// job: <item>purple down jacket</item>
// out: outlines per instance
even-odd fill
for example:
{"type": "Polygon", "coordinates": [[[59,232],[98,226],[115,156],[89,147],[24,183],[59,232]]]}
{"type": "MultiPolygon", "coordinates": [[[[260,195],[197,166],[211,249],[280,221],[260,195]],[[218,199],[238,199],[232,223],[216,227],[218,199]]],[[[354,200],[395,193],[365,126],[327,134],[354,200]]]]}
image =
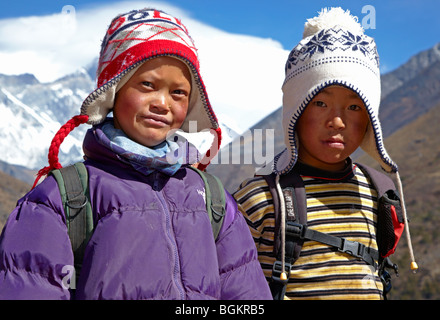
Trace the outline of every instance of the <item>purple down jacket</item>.
{"type": "MultiPolygon", "coordinates": [[[[204,183],[194,170],[183,167],[170,177],[158,172],[146,176],[120,160],[118,156],[100,143],[96,127],[88,131],[84,143],[84,149],[87,159],[85,163],[88,170],[91,201],[94,213],[95,229],[86,249],[81,275],[76,285],[76,299],[271,299],[271,294],[257,258],[256,248],[244,219],[239,213],[232,197],[227,193],[226,217],[217,241],[214,240],[204,201],[204,183]]],[[[53,177],[49,176],[43,182],[21,199],[7,221],[0,238],[0,299],[72,299],[68,282],[72,274],[73,256],[65,222],[65,218],[57,185],[53,177]]]]}

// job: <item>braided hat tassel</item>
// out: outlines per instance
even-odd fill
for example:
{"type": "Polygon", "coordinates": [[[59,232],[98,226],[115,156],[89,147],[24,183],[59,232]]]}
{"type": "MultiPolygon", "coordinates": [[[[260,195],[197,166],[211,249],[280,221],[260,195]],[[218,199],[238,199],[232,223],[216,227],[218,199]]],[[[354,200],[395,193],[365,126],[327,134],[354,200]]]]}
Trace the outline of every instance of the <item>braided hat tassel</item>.
{"type": "Polygon", "coordinates": [[[49,165],[43,168],[38,171],[37,176],[33,185],[32,190],[36,186],[41,177],[45,176],[51,171],[55,169],[59,169],[63,167],[59,162],[58,156],[61,143],[62,143],[67,135],[74,129],[81,124],[88,122],[88,115],[78,115],[73,117],[62,126],[55,135],[53,139],[49,148],[48,159],[49,165]]]}

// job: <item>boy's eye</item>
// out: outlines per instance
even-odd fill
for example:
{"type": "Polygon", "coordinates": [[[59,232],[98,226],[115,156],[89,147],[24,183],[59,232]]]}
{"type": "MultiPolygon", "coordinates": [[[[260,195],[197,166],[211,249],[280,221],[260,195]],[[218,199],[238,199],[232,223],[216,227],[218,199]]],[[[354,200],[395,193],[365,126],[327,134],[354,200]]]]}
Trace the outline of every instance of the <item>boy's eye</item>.
{"type": "Polygon", "coordinates": [[[153,84],[151,82],[145,81],[141,83],[143,84],[143,85],[147,87],[153,87],[153,84]]]}
{"type": "Polygon", "coordinates": [[[348,109],[350,110],[357,111],[361,110],[361,107],[357,105],[350,105],[348,109]]]}
{"type": "Polygon", "coordinates": [[[317,100],[313,102],[314,104],[315,105],[319,107],[326,107],[327,105],[326,106],[325,102],[318,100],[317,100]]]}
{"type": "Polygon", "coordinates": [[[184,96],[188,96],[188,92],[185,90],[179,89],[177,89],[172,92],[175,95],[184,96]]]}

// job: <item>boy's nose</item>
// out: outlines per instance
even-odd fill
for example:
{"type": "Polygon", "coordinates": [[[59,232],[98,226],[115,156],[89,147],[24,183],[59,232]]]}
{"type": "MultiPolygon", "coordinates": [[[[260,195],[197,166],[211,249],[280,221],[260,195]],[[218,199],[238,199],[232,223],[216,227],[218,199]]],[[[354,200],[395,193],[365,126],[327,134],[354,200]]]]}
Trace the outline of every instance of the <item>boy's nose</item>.
{"type": "Polygon", "coordinates": [[[157,92],[154,98],[151,103],[151,107],[161,111],[170,109],[169,108],[169,105],[168,100],[165,93],[161,92],[157,92]]]}
{"type": "Polygon", "coordinates": [[[335,130],[340,130],[345,128],[345,124],[343,119],[342,119],[340,115],[335,115],[329,120],[328,125],[329,127],[334,129],[335,130]]]}

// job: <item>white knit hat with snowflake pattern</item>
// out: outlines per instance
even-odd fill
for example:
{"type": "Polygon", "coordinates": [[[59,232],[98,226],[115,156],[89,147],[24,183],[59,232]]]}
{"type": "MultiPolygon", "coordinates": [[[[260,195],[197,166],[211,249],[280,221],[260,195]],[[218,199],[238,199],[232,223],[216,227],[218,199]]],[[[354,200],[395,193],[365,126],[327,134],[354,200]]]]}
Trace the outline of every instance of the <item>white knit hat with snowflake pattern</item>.
{"type": "Polygon", "coordinates": [[[361,148],[376,160],[386,172],[397,172],[397,166],[391,159],[384,147],[381,128],[378,116],[381,92],[379,59],[374,39],[364,34],[362,26],[358,23],[357,18],[340,8],[322,9],[317,17],[310,19],[306,22],[302,40],[291,51],[285,66],[285,80],[282,87],[283,93],[283,118],[284,140],[287,148],[275,157],[273,172],[280,174],[290,171],[296,163],[298,155],[298,146],[295,128],[298,119],[308,104],[320,90],[328,86],[335,85],[344,86],[356,92],[365,104],[369,117],[370,122],[362,143],[361,148]]]}
{"type": "MultiPolygon", "coordinates": [[[[303,38],[295,48],[291,51],[285,66],[286,77],[282,87],[283,93],[283,118],[284,140],[287,148],[275,157],[272,169],[276,174],[277,188],[281,199],[282,193],[279,183],[280,176],[290,171],[296,163],[298,156],[298,139],[295,131],[296,123],[308,104],[320,90],[332,85],[340,85],[355,91],[363,101],[368,113],[370,122],[360,147],[377,161],[386,172],[395,173],[404,220],[408,246],[411,262],[411,269],[415,272],[418,268],[414,255],[411,241],[402,185],[397,165],[393,162],[385,149],[383,142],[381,127],[378,116],[381,92],[379,61],[376,45],[373,39],[365,35],[362,26],[358,23],[357,18],[340,8],[322,9],[317,17],[308,20],[304,28],[303,38]]],[[[281,221],[285,221],[285,210],[281,204],[281,221]]],[[[282,235],[283,248],[285,243],[285,236],[282,235]]],[[[282,270],[284,270],[284,256],[282,270]]]]}

